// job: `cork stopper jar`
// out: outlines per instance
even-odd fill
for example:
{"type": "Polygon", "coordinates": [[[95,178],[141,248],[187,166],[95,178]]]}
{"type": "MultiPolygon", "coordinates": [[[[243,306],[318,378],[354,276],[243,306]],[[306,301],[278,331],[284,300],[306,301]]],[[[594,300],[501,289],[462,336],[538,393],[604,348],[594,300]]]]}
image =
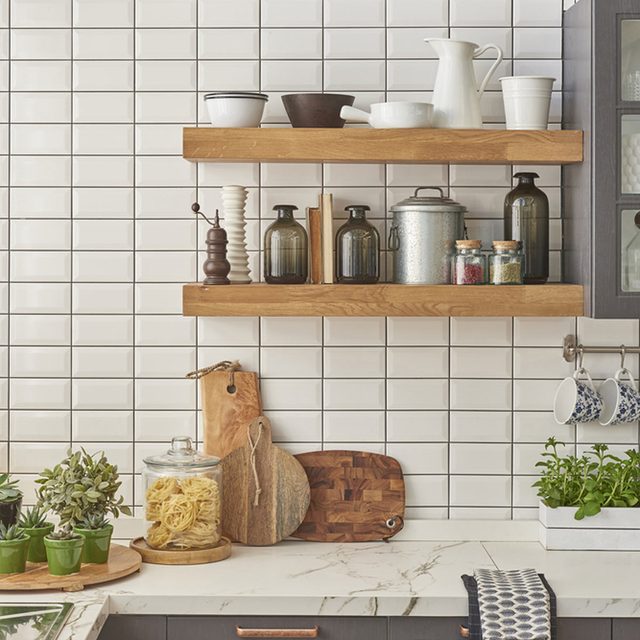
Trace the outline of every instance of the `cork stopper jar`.
{"type": "Polygon", "coordinates": [[[493,241],[493,251],[489,258],[489,278],[491,284],[500,285],[518,285],[523,283],[524,267],[524,258],[519,241],[510,240],[493,241]]]}
{"type": "Polygon", "coordinates": [[[452,277],[452,284],[459,285],[473,285],[484,284],[486,280],[486,259],[482,252],[482,244],[480,240],[465,240],[456,240],[456,252],[452,259],[451,269],[452,277]]]}

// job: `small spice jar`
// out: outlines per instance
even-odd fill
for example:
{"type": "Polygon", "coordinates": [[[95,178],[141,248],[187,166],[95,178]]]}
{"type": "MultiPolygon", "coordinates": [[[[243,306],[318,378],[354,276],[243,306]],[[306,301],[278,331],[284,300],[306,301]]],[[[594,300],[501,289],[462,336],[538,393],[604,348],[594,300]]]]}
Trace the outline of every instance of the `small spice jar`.
{"type": "Polygon", "coordinates": [[[474,285],[485,283],[486,265],[486,259],[481,250],[482,246],[480,240],[458,240],[456,243],[456,253],[452,260],[452,283],[456,285],[474,285]]]}
{"type": "Polygon", "coordinates": [[[213,547],[219,542],[221,535],[220,519],[221,515],[221,491],[222,471],[219,458],[200,453],[195,450],[190,437],[174,437],[166,454],[144,458],[143,481],[145,493],[145,518],[147,525],[145,540],[153,549],[184,550],[213,547]]]}
{"type": "Polygon", "coordinates": [[[493,241],[493,252],[489,259],[490,280],[491,284],[499,285],[510,284],[517,285],[523,283],[524,258],[518,241],[509,240],[507,241],[493,241]]]}

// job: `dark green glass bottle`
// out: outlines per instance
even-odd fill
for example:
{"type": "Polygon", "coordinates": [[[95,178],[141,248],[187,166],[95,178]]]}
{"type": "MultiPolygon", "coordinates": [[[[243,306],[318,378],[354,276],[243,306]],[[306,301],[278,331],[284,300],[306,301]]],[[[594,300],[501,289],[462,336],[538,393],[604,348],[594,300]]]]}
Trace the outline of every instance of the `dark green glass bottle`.
{"type": "Polygon", "coordinates": [[[379,264],[380,242],[378,230],[366,220],[366,212],[371,209],[365,205],[352,205],[345,208],[350,214],[349,220],[339,228],[336,237],[336,269],[337,281],[342,284],[367,284],[376,283],[379,278],[379,264]]]}
{"type": "Polygon", "coordinates": [[[537,173],[521,172],[514,175],[518,180],[518,184],[506,197],[504,207],[504,232],[505,240],[513,240],[520,241],[524,255],[524,275],[523,280],[525,284],[543,284],[547,282],[549,275],[549,204],[547,196],[535,185],[534,180],[539,177],[537,173]]]}
{"type": "Polygon", "coordinates": [[[297,207],[293,205],[276,205],[273,210],[277,212],[277,220],[266,229],[264,241],[264,277],[266,282],[272,284],[305,284],[308,276],[308,239],[306,229],[294,219],[293,212],[297,207]]]}

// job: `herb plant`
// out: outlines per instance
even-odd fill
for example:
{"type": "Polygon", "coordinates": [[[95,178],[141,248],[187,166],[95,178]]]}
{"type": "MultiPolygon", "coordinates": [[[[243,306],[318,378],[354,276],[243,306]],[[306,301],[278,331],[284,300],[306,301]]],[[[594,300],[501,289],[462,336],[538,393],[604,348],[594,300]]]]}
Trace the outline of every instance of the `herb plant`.
{"type": "Polygon", "coordinates": [[[558,446],[566,446],[551,436],[545,445],[545,450],[542,454],[543,459],[535,465],[542,470],[542,475],[533,486],[538,488],[538,495],[548,507],[576,507],[575,520],[581,520],[586,516],[594,516],[606,507],[637,507],[640,501],[640,452],[629,449],[622,458],[609,453],[607,444],[596,444],[588,451],[580,457],[569,455],[562,457],[558,454],[558,446]]]}
{"type": "Polygon", "coordinates": [[[7,527],[2,523],[0,523],[0,541],[12,541],[25,539],[27,536],[25,532],[18,525],[14,524],[7,527]]]}
{"type": "Polygon", "coordinates": [[[121,485],[117,467],[109,462],[102,451],[91,456],[83,449],[74,453],[70,448],[66,458],[52,469],[45,469],[36,481],[39,486],[38,493],[39,507],[45,511],[51,511],[59,516],[61,526],[75,526],[90,517],[105,517],[110,514],[117,518],[120,514],[131,515],[130,509],[123,503],[125,498],[116,496],[121,485]]]}
{"type": "Polygon", "coordinates": [[[18,487],[18,480],[10,480],[10,476],[7,472],[0,475],[0,502],[5,503],[14,502],[22,498],[23,494],[21,490],[18,487]]]}
{"type": "Polygon", "coordinates": [[[46,521],[46,514],[36,506],[30,509],[28,508],[25,513],[20,515],[18,525],[24,529],[37,529],[46,527],[50,524],[46,521]]]}

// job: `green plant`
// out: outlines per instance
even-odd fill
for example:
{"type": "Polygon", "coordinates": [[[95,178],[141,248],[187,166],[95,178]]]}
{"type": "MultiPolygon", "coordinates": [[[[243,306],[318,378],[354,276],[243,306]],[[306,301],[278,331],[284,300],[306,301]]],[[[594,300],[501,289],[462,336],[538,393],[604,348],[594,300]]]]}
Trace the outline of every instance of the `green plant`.
{"type": "Polygon", "coordinates": [[[45,469],[35,483],[40,485],[38,491],[39,507],[46,511],[52,511],[59,516],[61,525],[75,526],[83,520],[91,516],[104,516],[111,514],[117,518],[120,514],[131,515],[130,509],[123,503],[125,498],[116,496],[121,485],[117,467],[109,462],[102,451],[91,456],[83,449],[74,453],[70,448],[66,458],[52,469],[45,469]]]}
{"type": "Polygon", "coordinates": [[[7,527],[2,523],[0,523],[0,541],[10,541],[21,540],[27,538],[26,533],[18,525],[14,524],[7,527]]]}
{"type": "Polygon", "coordinates": [[[24,529],[37,529],[46,527],[49,524],[46,520],[46,515],[38,506],[32,508],[28,508],[25,513],[22,513],[19,518],[19,526],[24,529]]]}
{"type": "Polygon", "coordinates": [[[65,540],[74,540],[80,538],[81,536],[73,531],[73,529],[69,526],[61,526],[56,530],[48,535],[47,537],[52,540],[56,540],[60,541],[65,540]]]}
{"type": "Polygon", "coordinates": [[[18,480],[10,480],[10,474],[4,473],[0,475],[0,502],[13,502],[22,498],[23,492],[18,487],[18,480]]]}
{"type": "Polygon", "coordinates": [[[594,444],[591,449],[581,456],[568,455],[563,457],[558,454],[558,446],[566,446],[552,437],[546,443],[542,458],[535,466],[542,469],[542,475],[533,486],[538,488],[538,495],[549,508],[566,507],[576,507],[575,520],[581,520],[586,516],[595,516],[605,507],[637,507],[640,502],[640,452],[628,449],[623,459],[608,452],[608,446],[604,444],[594,444]]]}
{"type": "Polygon", "coordinates": [[[98,513],[96,514],[92,514],[80,520],[76,525],[79,528],[89,530],[98,530],[102,529],[110,524],[107,519],[104,515],[98,513]]]}

